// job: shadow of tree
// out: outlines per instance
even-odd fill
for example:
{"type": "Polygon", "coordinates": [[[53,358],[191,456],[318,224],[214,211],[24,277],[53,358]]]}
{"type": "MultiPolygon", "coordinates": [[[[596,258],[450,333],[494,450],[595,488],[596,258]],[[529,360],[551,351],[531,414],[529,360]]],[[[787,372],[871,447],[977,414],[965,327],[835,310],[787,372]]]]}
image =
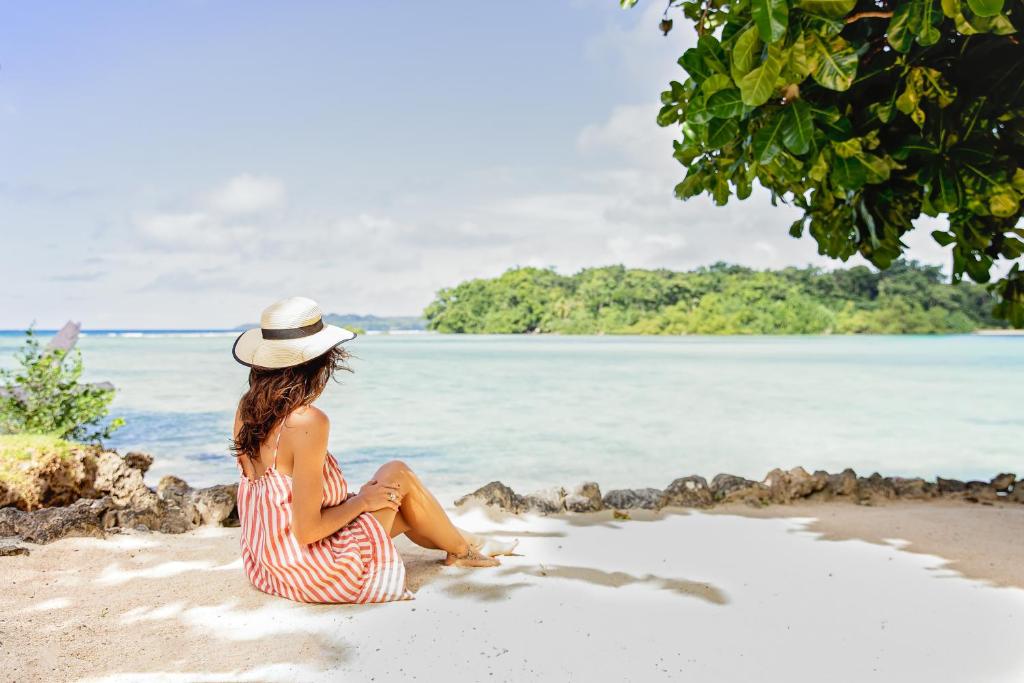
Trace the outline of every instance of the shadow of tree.
{"type": "Polygon", "coordinates": [[[595,585],[613,588],[636,584],[647,584],[685,596],[698,598],[713,604],[724,605],[728,603],[728,598],[723,591],[712,584],[673,578],[661,577],[651,574],[636,576],[623,572],[610,572],[587,567],[556,565],[542,565],[538,567],[511,567],[503,569],[500,573],[505,576],[517,574],[581,581],[595,585]]]}

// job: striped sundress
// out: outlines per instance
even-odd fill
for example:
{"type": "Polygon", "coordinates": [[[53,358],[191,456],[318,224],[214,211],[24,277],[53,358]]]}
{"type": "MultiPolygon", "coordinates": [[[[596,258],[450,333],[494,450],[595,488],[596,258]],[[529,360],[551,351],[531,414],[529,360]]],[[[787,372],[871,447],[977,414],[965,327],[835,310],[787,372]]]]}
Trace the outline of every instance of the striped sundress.
{"type": "MultiPolygon", "coordinates": [[[[291,531],[292,509],[292,478],[276,470],[276,460],[283,422],[276,441],[271,465],[260,478],[250,480],[242,469],[237,498],[241,535],[240,542],[243,567],[253,586],[264,592],[302,602],[321,603],[366,603],[410,599],[414,596],[407,590],[404,564],[389,535],[373,515],[365,513],[331,535],[308,545],[300,544],[291,531]]],[[[338,505],[348,498],[347,483],[335,458],[328,452],[324,463],[322,508],[338,505]]]]}

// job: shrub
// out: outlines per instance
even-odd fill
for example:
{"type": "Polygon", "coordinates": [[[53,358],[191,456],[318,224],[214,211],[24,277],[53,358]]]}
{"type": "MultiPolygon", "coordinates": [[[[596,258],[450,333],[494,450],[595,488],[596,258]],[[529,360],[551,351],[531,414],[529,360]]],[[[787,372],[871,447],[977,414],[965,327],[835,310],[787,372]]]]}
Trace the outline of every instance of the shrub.
{"type": "Polygon", "coordinates": [[[79,382],[83,367],[80,350],[44,349],[31,329],[27,333],[25,346],[15,355],[19,368],[0,371],[0,432],[16,433],[48,434],[60,438],[83,442],[98,442],[108,437],[124,424],[121,418],[106,420],[114,393],[113,389],[79,382]]]}

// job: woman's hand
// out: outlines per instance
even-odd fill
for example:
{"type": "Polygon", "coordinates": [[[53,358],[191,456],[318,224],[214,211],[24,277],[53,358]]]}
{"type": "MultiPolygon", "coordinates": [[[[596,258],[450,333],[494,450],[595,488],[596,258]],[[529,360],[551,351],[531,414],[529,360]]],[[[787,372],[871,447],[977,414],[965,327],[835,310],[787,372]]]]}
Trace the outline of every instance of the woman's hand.
{"type": "Polygon", "coordinates": [[[371,512],[383,509],[389,509],[398,510],[402,497],[399,482],[383,483],[373,479],[362,486],[357,496],[362,501],[367,512],[371,512]]]}

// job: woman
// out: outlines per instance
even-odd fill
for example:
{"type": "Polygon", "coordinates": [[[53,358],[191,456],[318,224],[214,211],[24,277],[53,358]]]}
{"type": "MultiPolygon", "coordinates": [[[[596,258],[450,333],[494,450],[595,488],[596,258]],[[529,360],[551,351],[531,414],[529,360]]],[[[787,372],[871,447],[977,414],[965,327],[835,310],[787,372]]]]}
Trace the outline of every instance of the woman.
{"type": "Polygon", "coordinates": [[[232,445],[241,473],[238,495],[243,567],[254,586],[265,592],[304,602],[339,603],[380,602],[412,598],[405,585],[405,568],[391,538],[403,533],[417,545],[446,551],[446,564],[479,567],[499,565],[493,555],[510,553],[513,546],[484,548],[480,539],[456,528],[433,495],[404,463],[394,460],[383,465],[357,493],[351,493],[337,461],[327,449],[330,424],[326,414],[312,405],[338,370],[349,370],[344,361],[350,356],[340,345],[357,335],[347,330],[323,323],[320,307],[310,299],[295,297],[272,304],[261,315],[261,327],[241,334],[233,346],[235,360],[250,367],[249,388],[241,399],[235,416],[232,445]]]}

